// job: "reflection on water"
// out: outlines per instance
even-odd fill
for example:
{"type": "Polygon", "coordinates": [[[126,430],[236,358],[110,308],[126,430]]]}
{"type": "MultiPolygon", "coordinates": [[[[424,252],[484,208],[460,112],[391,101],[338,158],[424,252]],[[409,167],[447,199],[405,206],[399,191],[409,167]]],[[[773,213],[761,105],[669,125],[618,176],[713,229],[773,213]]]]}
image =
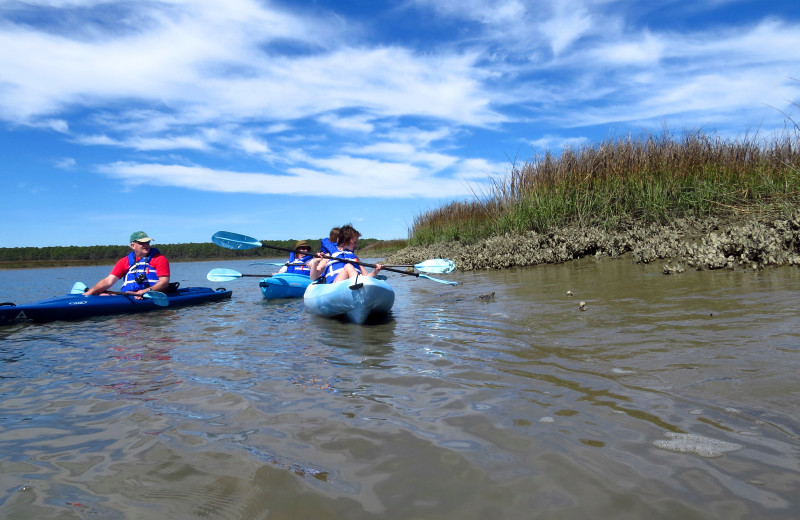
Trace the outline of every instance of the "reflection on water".
{"type": "MultiPolygon", "coordinates": [[[[799,372],[800,314],[798,270],[690,272],[665,277],[655,266],[633,266],[625,260],[589,260],[569,264],[492,272],[452,273],[463,284],[455,287],[398,275],[389,277],[398,294],[392,315],[360,326],[305,314],[301,300],[265,301],[253,280],[231,281],[232,301],[147,314],[0,329],[0,517],[5,518],[598,518],[794,518],[800,504],[799,372]]],[[[74,281],[101,279],[107,267],[0,272],[1,300],[27,302],[67,292],[74,281]]],[[[175,264],[174,270],[182,286],[207,285],[205,274],[218,263],[175,264]]],[[[224,266],[248,273],[247,262],[224,262],[224,266]]]]}

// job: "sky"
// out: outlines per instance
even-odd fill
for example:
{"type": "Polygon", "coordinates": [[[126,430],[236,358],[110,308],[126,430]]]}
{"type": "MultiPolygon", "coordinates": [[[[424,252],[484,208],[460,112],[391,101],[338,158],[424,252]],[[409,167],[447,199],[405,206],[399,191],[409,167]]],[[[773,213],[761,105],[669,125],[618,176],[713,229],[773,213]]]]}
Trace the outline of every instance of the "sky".
{"type": "Polygon", "coordinates": [[[127,244],[131,231],[144,230],[159,243],[209,242],[213,232],[224,230],[274,240],[322,237],[334,226],[351,223],[367,238],[406,238],[416,218],[449,202],[484,196],[513,169],[541,154],[639,134],[699,130],[732,139],[784,131],[800,119],[800,3],[796,0],[384,0],[126,0],[0,0],[0,176],[3,187],[0,247],[127,244]]]}

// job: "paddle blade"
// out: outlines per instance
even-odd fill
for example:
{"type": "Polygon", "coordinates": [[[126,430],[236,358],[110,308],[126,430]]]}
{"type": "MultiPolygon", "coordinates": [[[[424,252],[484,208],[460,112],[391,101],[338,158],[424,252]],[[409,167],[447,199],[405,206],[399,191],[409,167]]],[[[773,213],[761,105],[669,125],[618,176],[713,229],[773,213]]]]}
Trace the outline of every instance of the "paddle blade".
{"type": "Polygon", "coordinates": [[[262,243],[258,240],[252,237],[231,232],[219,231],[212,236],[212,242],[222,247],[230,249],[249,249],[262,247],[262,243]]]}
{"type": "Polygon", "coordinates": [[[414,268],[422,272],[441,274],[447,274],[451,272],[456,268],[454,261],[447,259],[430,259],[414,265],[408,264],[385,264],[385,267],[397,267],[414,268]]]}
{"type": "Polygon", "coordinates": [[[169,306],[169,298],[165,293],[157,291],[150,291],[143,294],[143,298],[152,300],[155,305],[159,306],[169,306]]]}
{"type": "Polygon", "coordinates": [[[431,259],[414,265],[415,269],[425,273],[444,274],[452,272],[455,268],[455,264],[452,260],[446,259],[431,259]]]}
{"type": "Polygon", "coordinates": [[[88,288],[83,282],[75,282],[69,294],[84,294],[85,292],[88,288]]]}
{"type": "Polygon", "coordinates": [[[243,275],[235,270],[222,268],[214,268],[207,274],[207,278],[209,281],[220,282],[232,281],[241,278],[243,275]]]}

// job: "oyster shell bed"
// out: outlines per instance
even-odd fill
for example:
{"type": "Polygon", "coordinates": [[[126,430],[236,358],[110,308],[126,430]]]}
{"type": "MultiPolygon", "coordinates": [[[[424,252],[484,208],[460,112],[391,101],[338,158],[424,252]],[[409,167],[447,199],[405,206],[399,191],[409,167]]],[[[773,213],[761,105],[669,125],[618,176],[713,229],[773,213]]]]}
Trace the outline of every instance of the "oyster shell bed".
{"type": "Polygon", "coordinates": [[[386,263],[407,264],[417,263],[432,258],[446,258],[454,260],[459,270],[497,269],[535,265],[545,263],[559,263],[591,256],[630,257],[634,263],[649,263],[666,260],[680,264],[674,267],[664,266],[665,274],[682,272],[684,266],[697,270],[746,268],[759,269],[769,266],[800,266],[800,212],[787,219],[754,219],[733,221],[717,218],[694,219],[690,218],[679,219],[667,225],[650,224],[646,225],[632,224],[623,229],[610,231],[597,227],[567,227],[547,233],[530,232],[492,237],[475,244],[467,245],[457,242],[438,243],[428,246],[410,246],[393,254],[386,259],[386,263]]]}

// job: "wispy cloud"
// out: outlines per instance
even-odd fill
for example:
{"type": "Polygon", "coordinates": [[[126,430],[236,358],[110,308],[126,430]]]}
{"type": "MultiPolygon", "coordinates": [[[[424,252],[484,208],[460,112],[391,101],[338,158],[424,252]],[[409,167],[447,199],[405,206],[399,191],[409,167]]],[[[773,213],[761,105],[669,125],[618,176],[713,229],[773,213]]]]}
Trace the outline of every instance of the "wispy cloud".
{"type": "Polygon", "coordinates": [[[491,175],[497,173],[497,166],[483,161],[465,161],[461,168],[450,178],[432,179],[418,167],[407,163],[379,161],[348,156],[341,156],[309,161],[309,167],[289,167],[284,174],[272,174],[218,170],[204,167],[169,164],[118,162],[98,167],[98,172],[121,180],[128,186],[148,185],[176,187],[225,193],[270,194],[351,198],[368,197],[386,198],[409,197],[444,198],[467,195],[471,193],[468,181],[479,179],[484,180],[491,175]]]}
{"type": "Polygon", "coordinates": [[[66,169],[68,170],[74,168],[78,162],[73,158],[62,158],[55,161],[54,166],[60,169],[66,169]]]}

